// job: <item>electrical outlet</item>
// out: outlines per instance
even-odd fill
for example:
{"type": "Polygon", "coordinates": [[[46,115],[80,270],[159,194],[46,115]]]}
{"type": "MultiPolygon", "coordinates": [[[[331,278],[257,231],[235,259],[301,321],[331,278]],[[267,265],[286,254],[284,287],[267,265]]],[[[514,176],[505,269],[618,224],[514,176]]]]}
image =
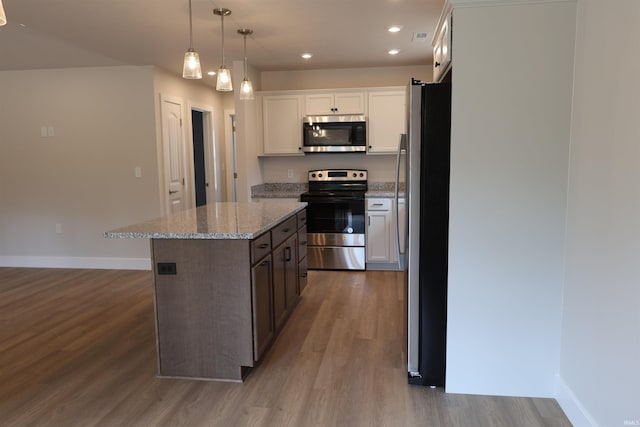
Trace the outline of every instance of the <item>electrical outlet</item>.
{"type": "Polygon", "coordinates": [[[42,126],[41,129],[41,137],[47,137],[48,135],[47,128],[46,126],[42,126]]]}
{"type": "Polygon", "coordinates": [[[54,127],[53,126],[49,126],[47,129],[47,133],[48,137],[52,137],[56,135],[55,134],[54,127]]]}
{"type": "Polygon", "coordinates": [[[56,234],[62,234],[62,225],[63,224],[57,223],[55,227],[56,234]]]}
{"type": "Polygon", "coordinates": [[[287,172],[287,176],[288,178],[292,178],[294,177],[294,173],[292,169],[288,169],[287,172]]]}
{"type": "Polygon", "coordinates": [[[161,262],[157,263],[157,274],[160,275],[176,275],[177,273],[176,263],[166,262],[161,262]]]}
{"type": "Polygon", "coordinates": [[[142,176],[142,171],[141,167],[137,166],[139,167],[135,167],[134,172],[134,176],[137,178],[141,178],[142,176]]]}

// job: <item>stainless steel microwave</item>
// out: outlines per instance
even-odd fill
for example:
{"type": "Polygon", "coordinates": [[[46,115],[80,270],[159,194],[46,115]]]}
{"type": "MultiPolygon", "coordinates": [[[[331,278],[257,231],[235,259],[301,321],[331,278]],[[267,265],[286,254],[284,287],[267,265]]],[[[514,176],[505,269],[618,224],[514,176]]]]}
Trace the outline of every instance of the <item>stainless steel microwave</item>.
{"type": "Polygon", "coordinates": [[[347,152],[366,152],[366,117],[363,115],[329,115],[327,116],[306,116],[303,120],[303,151],[309,153],[336,152],[340,153],[347,152]]]}

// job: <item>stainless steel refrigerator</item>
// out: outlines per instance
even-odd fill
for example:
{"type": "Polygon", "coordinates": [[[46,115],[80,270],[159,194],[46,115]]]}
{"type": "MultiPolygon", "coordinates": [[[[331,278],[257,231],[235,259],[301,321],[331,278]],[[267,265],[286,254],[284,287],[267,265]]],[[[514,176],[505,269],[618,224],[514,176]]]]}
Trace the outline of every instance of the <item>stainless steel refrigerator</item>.
{"type": "Polygon", "coordinates": [[[412,79],[408,87],[408,134],[401,136],[396,165],[396,198],[401,199],[404,195],[406,204],[405,231],[405,254],[401,267],[405,274],[405,288],[407,304],[407,367],[409,383],[430,386],[445,386],[447,302],[449,197],[449,181],[451,118],[451,80],[441,83],[425,83],[412,79]]]}

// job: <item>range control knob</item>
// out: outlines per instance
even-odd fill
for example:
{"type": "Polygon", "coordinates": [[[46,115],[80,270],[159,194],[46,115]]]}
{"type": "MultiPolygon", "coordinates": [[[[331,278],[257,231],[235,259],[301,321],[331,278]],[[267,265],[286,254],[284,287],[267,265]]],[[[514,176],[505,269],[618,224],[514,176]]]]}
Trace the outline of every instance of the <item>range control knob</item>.
{"type": "Polygon", "coordinates": [[[322,178],[323,174],[321,173],[319,173],[318,176],[320,178],[322,178]]]}
{"type": "Polygon", "coordinates": [[[364,173],[361,172],[360,175],[360,177],[364,177],[364,173]]]}
{"type": "Polygon", "coordinates": [[[314,178],[316,177],[316,174],[314,173],[313,172],[311,176],[313,177],[311,178],[314,178]]]}
{"type": "Polygon", "coordinates": [[[357,177],[357,173],[354,172],[353,175],[354,178],[357,177]]]}

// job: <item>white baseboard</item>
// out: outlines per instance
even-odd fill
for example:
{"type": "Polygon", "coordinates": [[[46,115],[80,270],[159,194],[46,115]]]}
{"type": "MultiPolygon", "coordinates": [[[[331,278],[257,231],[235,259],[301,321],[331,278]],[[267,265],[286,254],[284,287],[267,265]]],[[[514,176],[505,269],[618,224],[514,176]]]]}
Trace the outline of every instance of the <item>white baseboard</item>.
{"type": "Polygon", "coordinates": [[[133,270],[151,270],[151,262],[149,258],[124,258],[102,257],[58,257],[36,256],[0,256],[0,267],[17,267],[40,268],[67,268],[90,269],[110,269],[133,270]]]}
{"type": "Polygon", "coordinates": [[[556,399],[567,417],[573,425],[575,427],[598,427],[597,423],[578,399],[573,392],[565,382],[560,375],[556,375],[556,399]]]}

